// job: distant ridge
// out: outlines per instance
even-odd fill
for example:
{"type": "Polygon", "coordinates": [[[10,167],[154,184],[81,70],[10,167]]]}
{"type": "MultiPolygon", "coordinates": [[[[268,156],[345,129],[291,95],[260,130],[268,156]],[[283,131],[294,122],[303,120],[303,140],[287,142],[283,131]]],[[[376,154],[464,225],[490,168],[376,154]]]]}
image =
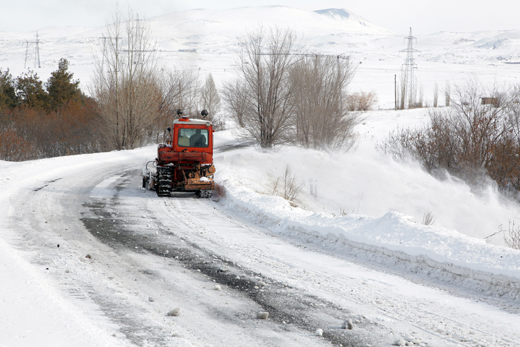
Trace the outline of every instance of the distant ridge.
{"type": "Polygon", "coordinates": [[[189,32],[194,35],[203,31],[228,35],[234,35],[245,32],[257,26],[269,27],[270,26],[287,27],[298,33],[302,33],[308,36],[317,36],[348,34],[375,35],[394,35],[391,31],[376,25],[361,17],[345,9],[330,8],[315,11],[305,10],[284,6],[261,6],[257,7],[242,7],[229,9],[215,10],[206,9],[183,11],[155,17],[151,19],[163,27],[182,28],[182,32],[189,32]]]}
{"type": "Polygon", "coordinates": [[[344,9],[339,9],[331,8],[329,9],[317,10],[313,12],[315,12],[321,15],[328,15],[333,17],[337,16],[348,19],[350,18],[351,14],[344,9]]]}
{"type": "Polygon", "coordinates": [[[345,9],[330,8],[328,9],[319,10],[313,11],[317,14],[324,17],[327,17],[335,21],[345,22],[344,23],[352,28],[358,28],[361,32],[363,27],[368,31],[378,32],[376,33],[380,34],[384,33],[388,34],[392,33],[388,30],[378,26],[359,16],[345,9]]]}

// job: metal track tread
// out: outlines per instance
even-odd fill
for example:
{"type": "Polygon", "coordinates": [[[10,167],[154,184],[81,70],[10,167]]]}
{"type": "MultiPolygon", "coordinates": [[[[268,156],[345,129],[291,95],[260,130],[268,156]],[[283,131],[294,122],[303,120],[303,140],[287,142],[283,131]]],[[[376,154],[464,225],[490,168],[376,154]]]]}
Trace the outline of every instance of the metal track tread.
{"type": "Polygon", "coordinates": [[[166,167],[157,167],[157,195],[161,197],[165,197],[170,196],[173,188],[172,177],[172,172],[170,168],[166,167]]]}

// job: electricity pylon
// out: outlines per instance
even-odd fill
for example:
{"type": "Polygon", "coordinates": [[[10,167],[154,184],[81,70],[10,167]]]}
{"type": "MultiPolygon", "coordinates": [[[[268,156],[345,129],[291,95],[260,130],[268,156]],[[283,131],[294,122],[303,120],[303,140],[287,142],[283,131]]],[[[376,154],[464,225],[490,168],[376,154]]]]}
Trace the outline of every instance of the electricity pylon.
{"type": "Polygon", "coordinates": [[[26,40],[26,46],[25,61],[24,70],[27,66],[27,61],[28,55],[29,43],[34,43],[35,45],[34,63],[34,67],[41,68],[40,60],[39,41],[40,43],[38,32],[36,32],[36,41],[34,41],[30,42],[26,40]]]}
{"type": "Polygon", "coordinates": [[[406,52],[407,56],[405,61],[403,65],[404,75],[402,79],[403,87],[402,86],[401,105],[405,108],[409,108],[414,106],[415,100],[416,86],[416,82],[414,74],[414,71],[417,67],[413,54],[415,52],[421,52],[414,49],[413,44],[416,39],[412,34],[412,28],[410,28],[409,36],[404,39],[408,40],[407,49],[399,52],[406,52]]]}

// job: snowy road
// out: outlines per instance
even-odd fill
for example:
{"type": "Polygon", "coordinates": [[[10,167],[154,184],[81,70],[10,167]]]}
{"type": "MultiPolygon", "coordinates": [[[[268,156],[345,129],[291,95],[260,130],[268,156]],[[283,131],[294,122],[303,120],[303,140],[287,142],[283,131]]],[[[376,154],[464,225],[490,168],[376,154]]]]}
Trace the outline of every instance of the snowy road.
{"type": "Polygon", "coordinates": [[[268,226],[221,202],[197,199],[188,194],[179,194],[169,199],[159,198],[152,192],[140,189],[139,170],[143,162],[154,155],[152,147],[141,150],[51,159],[10,165],[3,168],[1,177],[2,245],[6,250],[0,259],[5,262],[16,258],[19,264],[31,263],[28,276],[46,290],[37,294],[38,307],[27,305],[25,314],[18,313],[11,303],[19,301],[16,294],[1,290],[5,312],[11,312],[10,318],[0,321],[0,346],[93,346],[321,346],[389,346],[396,343],[429,346],[517,346],[520,339],[520,318],[513,305],[503,309],[508,301],[482,297],[483,303],[464,289],[457,290],[440,283],[438,289],[420,273],[403,277],[390,274],[392,265],[364,267],[371,255],[345,257],[314,248],[312,241],[300,243],[272,232],[268,226]],[[38,323],[30,329],[22,327],[28,316],[47,311],[47,321],[38,323]],[[270,312],[267,320],[257,319],[257,312],[270,312]],[[57,304],[46,308],[42,300],[57,304]],[[176,308],[180,315],[168,316],[176,308]],[[62,334],[52,334],[47,329],[54,329],[62,334]],[[343,329],[345,322],[350,322],[350,329],[343,329]],[[496,303],[501,309],[487,304],[496,303]]]}

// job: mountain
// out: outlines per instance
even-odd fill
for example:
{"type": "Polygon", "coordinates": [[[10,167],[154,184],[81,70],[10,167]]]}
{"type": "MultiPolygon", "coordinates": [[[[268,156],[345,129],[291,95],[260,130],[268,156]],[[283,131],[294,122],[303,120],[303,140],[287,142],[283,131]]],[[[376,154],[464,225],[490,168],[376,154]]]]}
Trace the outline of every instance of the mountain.
{"type": "Polygon", "coordinates": [[[282,28],[289,28],[297,32],[315,35],[319,33],[335,34],[348,33],[384,35],[393,34],[388,30],[378,26],[344,9],[329,9],[314,11],[303,10],[282,6],[265,6],[261,7],[246,7],[222,10],[211,10],[203,9],[178,12],[167,15],[151,18],[151,21],[162,27],[166,26],[187,29],[194,32],[202,31],[207,33],[224,32],[240,35],[259,26],[267,27],[276,26],[282,28]]]}
{"type": "Polygon", "coordinates": [[[328,42],[336,41],[337,37],[350,36],[374,37],[393,35],[390,31],[369,22],[358,16],[343,9],[329,9],[317,11],[308,11],[282,6],[266,6],[262,7],[246,7],[223,10],[194,10],[179,12],[157,17],[151,18],[150,23],[162,44],[171,48],[177,45],[182,45],[185,50],[197,46],[201,49],[216,49],[221,52],[231,49],[238,49],[239,40],[249,32],[253,32],[262,27],[264,29],[276,27],[282,29],[289,28],[299,35],[313,41],[319,37],[319,41],[328,42]]]}

